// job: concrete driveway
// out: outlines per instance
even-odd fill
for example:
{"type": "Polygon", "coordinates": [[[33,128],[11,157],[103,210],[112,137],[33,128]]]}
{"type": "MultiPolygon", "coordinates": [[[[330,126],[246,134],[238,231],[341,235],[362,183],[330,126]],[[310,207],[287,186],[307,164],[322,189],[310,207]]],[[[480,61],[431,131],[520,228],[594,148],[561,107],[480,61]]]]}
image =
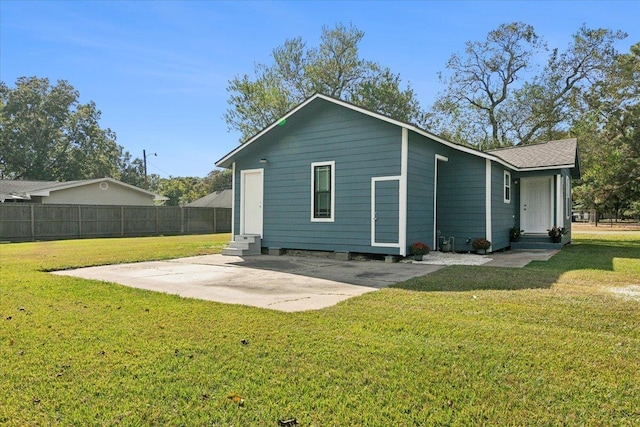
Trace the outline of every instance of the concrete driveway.
{"type": "Polygon", "coordinates": [[[443,267],[436,265],[397,263],[387,263],[380,261],[342,261],[326,258],[290,256],[271,256],[265,255],[240,257],[217,255],[206,255],[180,259],[91,267],[52,273],[116,283],[128,286],[217,302],[247,305],[289,312],[319,309],[334,305],[340,301],[385,287],[391,284],[427,274],[443,267]]]}

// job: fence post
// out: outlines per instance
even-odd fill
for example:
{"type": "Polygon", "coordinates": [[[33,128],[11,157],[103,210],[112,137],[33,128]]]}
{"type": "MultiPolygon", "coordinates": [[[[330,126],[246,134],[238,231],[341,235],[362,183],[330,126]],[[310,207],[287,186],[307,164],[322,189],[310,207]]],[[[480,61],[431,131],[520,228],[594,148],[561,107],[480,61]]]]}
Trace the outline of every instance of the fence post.
{"type": "Polygon", "coordinates": [[[159,210],[158,206],[155,206],[155,216],[156,232],[155,234],[159,236],[160,235],[159,216],[159,210]]]}
{"type": "Polygon", "coordinates": [[[78,210],[78,233],[79,237],[81,237],[83,236],[82,229],[82,213],[81,215],[82,210],[80,209],[82,209],[80,205],[79,204],[77,208],[78,210]]]}
{"type": "Polygon", "coordinates": [[[181,228],[180,233],[183,234],[184,234],[184,209],[181,205],[180,207],[180,222],[181,228]]]}
{"type": "Polygon", "coordinates": [[[32,203],[30,206],[31,231],[31,235],[32,241],[35,241],[35,221],[34,210],[34,206],[32,203]]]}
{"type": "Polygon", "coordinates": [[[124,206],[120,206],[121,224],[121,237],[125,236],[124,235],[124,230],[125,226],[124,222],[124,206]]]}
{"type": "Polygon", "coordinates": [[[217,233],[217,208],[214,207],[213,210],[213,232],[214,234],[217,233]]]}

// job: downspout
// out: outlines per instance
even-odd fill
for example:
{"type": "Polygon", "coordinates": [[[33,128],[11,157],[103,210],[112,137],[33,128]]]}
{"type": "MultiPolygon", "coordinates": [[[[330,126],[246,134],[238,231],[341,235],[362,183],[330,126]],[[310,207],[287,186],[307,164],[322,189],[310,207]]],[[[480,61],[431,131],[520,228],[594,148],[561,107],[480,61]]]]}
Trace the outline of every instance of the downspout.
{"type": "MultiPolygon", "coordinates": [[[[485,203],[486,209],[485,216],[486,220],[485,225],[485,229],[486,239],[493,243],[492,232],[492,190],[491,186],[492,184],[492,179],[491,171],[492,167],[490,159],[485,159],[485,167],[486,171],[485,176],[485,203]]],[[[491,248],[488,249],[491,251],[491,248]]]]}
{"type": "Polygon", "coordinates": [[[406,256],[407,248],[407,224],[408,200],[407,191],[408,181],[407,177],[408,171],[408,128],[402,128],[401,147],[401,164],[399,188],[399,234],[400,256],[406,256]]]}
{"type": "Polygon", "coordinates": [[[559,174],[555,176],[556,184],[556,204],[555,202],[556,216],[555,224],[559,227],[564,227],[563,212],[564,211],[563,206],[562,178],[563,177],[559,174]]]}
{"type": "Polygon", "coordinates": [[[236,210],[235,206],[236,194],[236,162],[232,162],[232,202],[231,223],[232,241],[235,241],[235,214],[236,210]]]}

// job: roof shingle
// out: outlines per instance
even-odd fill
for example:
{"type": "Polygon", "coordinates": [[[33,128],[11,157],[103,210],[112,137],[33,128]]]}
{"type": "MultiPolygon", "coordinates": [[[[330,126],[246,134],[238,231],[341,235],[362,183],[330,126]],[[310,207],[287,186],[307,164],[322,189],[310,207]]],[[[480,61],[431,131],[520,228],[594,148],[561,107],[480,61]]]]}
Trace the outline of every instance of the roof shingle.
{"type": "Polygon", "coordinates": [[[565,166],[572,167],[576,166],[577,148],[577,141],[574,137],[569,139],[557,140],[534,144],[489,150],[487,152],[520,169],[529,169],[545,167],[554,167],[565,166]]]}

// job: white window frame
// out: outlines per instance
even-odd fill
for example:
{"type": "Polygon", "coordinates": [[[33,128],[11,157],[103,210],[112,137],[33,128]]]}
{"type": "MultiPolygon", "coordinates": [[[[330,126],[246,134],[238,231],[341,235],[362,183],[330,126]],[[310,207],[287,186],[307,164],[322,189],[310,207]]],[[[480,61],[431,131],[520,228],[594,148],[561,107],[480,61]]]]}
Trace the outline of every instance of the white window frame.
{"type": "Polygon", "coordinates": [[[311,222],[335,222],[335,161],[326,161],[324,162],[315,162],[311,163],[311,189],[310,218],[311,222]],[[331,166],[331,181],[330,185],[331,197],[330,203],[331,209],[331,216],[327,218],[316,218],[315,215],[315,168],[321,166],[331,166]]]}
{"type": "Polygon", "coordinates": [[[510,172],[505,170],[504,173],[503,194],[503,199],[504,203],[509,203],[510,205],[512,198],[512,193],[511,176],[510,172]],[[508,190],[508,197],[506,197],[507,195],[507,188],[508,190]]]}

